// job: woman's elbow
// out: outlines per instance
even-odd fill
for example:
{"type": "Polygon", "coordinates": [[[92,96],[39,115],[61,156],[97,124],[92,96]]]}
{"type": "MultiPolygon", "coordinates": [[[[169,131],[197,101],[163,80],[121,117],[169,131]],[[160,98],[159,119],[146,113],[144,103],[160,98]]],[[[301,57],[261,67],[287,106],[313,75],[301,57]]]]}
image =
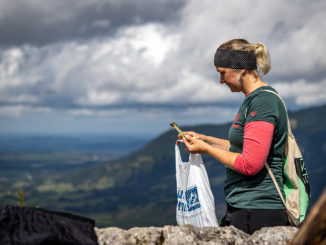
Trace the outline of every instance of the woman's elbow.
{"type": "Polygon", "coordinates": [[[238,172],[243,175],[248,176],[254,176],[259,173],[262,169],[264,165],[264,163],[257,162],[253,163],[247,160],[241,155],[239,155],[235,161],[234,164],[234,170],[238,172]]]}
{"type": "Polygon", "coordinates": [[[254,169],[256,168],[252,169],[250,169],[252,168],[248,169],[244,175],[249,176],[254,176],[259,173],[261,169],[254,169]]]}

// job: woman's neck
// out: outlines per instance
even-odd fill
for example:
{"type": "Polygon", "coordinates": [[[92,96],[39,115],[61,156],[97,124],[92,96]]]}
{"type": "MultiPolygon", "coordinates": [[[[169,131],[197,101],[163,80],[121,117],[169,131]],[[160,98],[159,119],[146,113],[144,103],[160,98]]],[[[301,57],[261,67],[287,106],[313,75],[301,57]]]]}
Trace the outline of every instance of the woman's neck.
{"type": "Polygon", "coordinates": [[[264,86],[268,86],[268,84],[264,82],[264,81],[259,78],[261,77],[257,77],[251,74],[247,74],[242,78],[243,80],[243,88],[242,92],[246,95],[248,95],[255,90],[260,87],[264,86]]]}

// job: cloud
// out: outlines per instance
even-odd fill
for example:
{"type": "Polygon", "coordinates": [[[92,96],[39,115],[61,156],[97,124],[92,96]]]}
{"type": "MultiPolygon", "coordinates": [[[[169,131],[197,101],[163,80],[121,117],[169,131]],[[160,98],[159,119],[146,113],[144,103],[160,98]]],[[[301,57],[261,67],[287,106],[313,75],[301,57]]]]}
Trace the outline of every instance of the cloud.
{"type": "Polygon", "coordinates": [[[5,97],[38,98],[25,102],[35,106],[62,107],[73,107],[110,106],[127,104],[141,104],[186,103],[213,103],[217,94],[221,97],[229,98],[226,88],[217,88],[213,82],[202,75],[187,69],[182,64],[176,65],[168,54],[176,52],[180,44],[180,35],[176,33],[170,33],[162,24],[149,24],[141,26],[134,26],[121,29],[114,38],[108,38],[99,40],[93,39],[86,42],[72,42],[61,45],[57,44],[44,46],[40,48],[32,47],[27,45],[20,48],[9,49],[2,55],[1,80],[6,81],[1,85],[0,93],[4,94],[2,103],[14,103],[15,100],[5,100],[5,97]],[[207,85],[199,88],[198,84],[207,85]]]}
{"type": "Polygon", "coordinates": [[[213,56],[219,44],[232,38],[243,37],[254,43],[261,42],[265,43],[269,49],[272,61],[272,70],[263,79],[276,88],[293,109],[325,103],[325,78],[324,71],[326,67],[324,44],[326,40],[324,16],[326,11],[325,1],[288,0],[284,1],[251,0],[238,2],[200,0],[180,1],[165,1],[161,0],[149,1],[82,0],[78,1],[0,1],[0,30],[2,34],[0,56],[0,107],[4,115],[26,116],[27,113],[44,113],[45,118],[61,115],[65,117],[114,118],[118,121],[139,120],[137,116],[150,121],[159,120],[168,122],[172,117],[175,121],[196,122],[190,115],[195,113],[201,122],[230,121],[244,97],[231,93],[227,87],[219,84],[219,77],[213,65],[213,56]]]}
{"type": "Polygon", "coordinates": [[[296,81],[290,82],[280,82],[273,85],[279,91],[281,96],[287,97],[292,103],[296,103],[298,105],[304,106],[308,106],[312,104],[315,105],[321,105],[326,104],[326,78],[318,83],[312,83],[302,79],[296,81]]]}
{"type": "Polygon", "coordinates": [[[54,42],[60,42],[65,40],[78,39],[87,39],[91,37],[100,37],[114,34],[120,27],[137,24],[141,25],[145,23],[154,21],[159,22],[170,22],[176,20],[178,16],[178,12],[185,2],[184,0],[139,0],[135,1],[125,0],[82,0],[74,1],[58,0],[54,1],[50,0],[12,0],[10,1],[0,0],[0,32],[2,37],[0,43],[7,46],[29,44],[38,46],[54,42]]]}

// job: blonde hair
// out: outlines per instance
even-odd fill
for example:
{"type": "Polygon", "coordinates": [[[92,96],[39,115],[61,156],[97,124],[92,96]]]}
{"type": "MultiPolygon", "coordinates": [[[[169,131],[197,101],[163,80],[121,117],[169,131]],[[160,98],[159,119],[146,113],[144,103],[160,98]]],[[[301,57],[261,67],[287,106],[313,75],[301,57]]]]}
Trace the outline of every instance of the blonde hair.
{"type": "MultiPolygon", "coordinates": [[[[261,43],[253,44],[249,43],[247,40],[243,39],[233,39],[224,43],[219,46],[220,49],[228,49],[244,51],[253,51],[256,57],[256,61],[258,69],[264,74],[264,75],[268,73],[271,67],[271,65],[270,56],[267,48],[265,44],[261,43]]],[[[258,76],[257,70],[252,70],[252,73],[253,72],[258,76]]]]}

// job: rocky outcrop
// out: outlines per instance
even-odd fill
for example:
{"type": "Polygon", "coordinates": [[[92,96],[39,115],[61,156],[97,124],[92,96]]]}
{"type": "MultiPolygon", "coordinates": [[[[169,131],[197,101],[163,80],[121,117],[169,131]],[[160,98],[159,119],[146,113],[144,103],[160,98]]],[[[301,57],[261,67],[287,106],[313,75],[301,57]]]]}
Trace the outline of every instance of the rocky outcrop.
{"type": "Polygon", "coordinates": [[[118,244],[147,244],[152,245],[161,244],[165,245],[184,244],[209,244],[238,245],[247,244],[254,245],[258,244],[271,245],[276,245],[287,244],[294,236],[297,233],[298,229],[294,227],[278,227],[264,228],[256,232],[251,236],[232,226],[228,227],[214,227],[199,228],[189,225],[185,225],[183,226],[174,226],[133,228],[128,230],[124,230],[116,227],[100,229],[95,230],[98,237],[99,245],[118,244]]]}

